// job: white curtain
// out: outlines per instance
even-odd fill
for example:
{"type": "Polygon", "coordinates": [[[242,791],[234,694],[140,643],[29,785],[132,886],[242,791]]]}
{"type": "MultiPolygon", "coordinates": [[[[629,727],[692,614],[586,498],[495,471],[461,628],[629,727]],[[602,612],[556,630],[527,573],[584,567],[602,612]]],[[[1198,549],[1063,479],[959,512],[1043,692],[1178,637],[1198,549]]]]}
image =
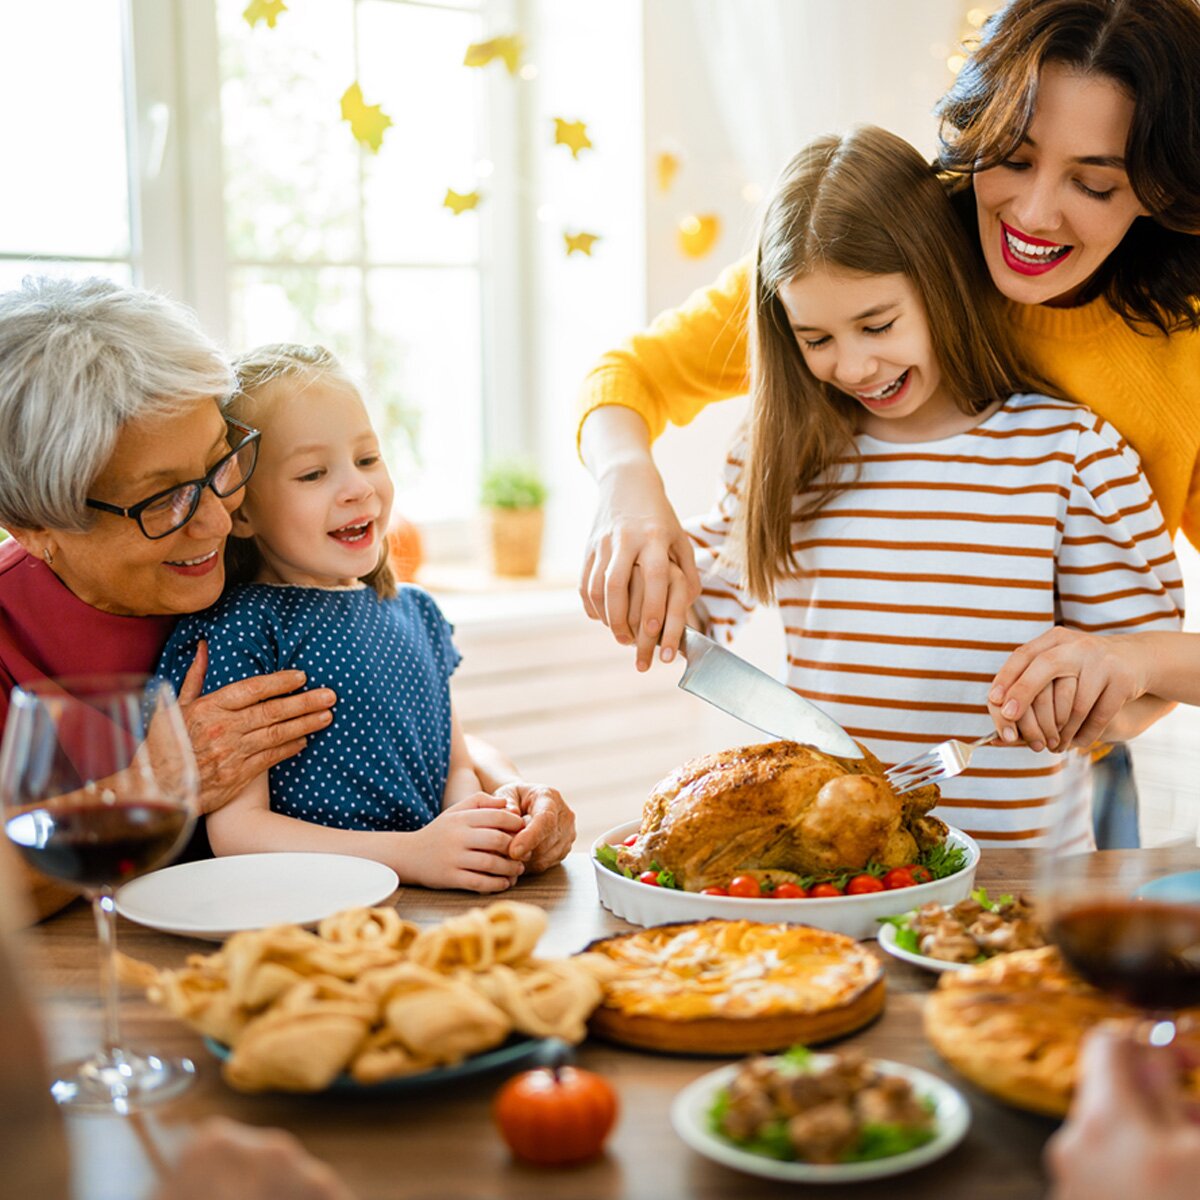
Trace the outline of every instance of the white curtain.
{"type": "MultiPolygon", "coordinates": [[[[965,24],[965,0],[682,0],[681,25],[689,26],[727,139],[749,180],[766,189],[787,159],[812,137],[859,123],[882,124],[912,141],[925,155],[933,154],[935,123],[929,111],[951,79],[945,59],[956,48],[965,24]]],[[[646,0],[656,6],[665,0],[646,0]]]]}

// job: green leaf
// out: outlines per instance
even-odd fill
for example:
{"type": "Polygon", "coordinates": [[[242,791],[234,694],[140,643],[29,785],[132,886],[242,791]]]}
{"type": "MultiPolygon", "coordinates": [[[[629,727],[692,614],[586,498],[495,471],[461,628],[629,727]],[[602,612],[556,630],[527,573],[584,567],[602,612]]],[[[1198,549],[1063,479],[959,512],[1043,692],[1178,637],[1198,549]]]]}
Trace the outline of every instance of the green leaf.
{"type": "Polygon", "coordinates": [[[526,509],[542,507],[547,497],[547,490],[541,477],[535,468],[528,464],[510,461],[489,464],[483,475],[481,485],[481,502],[485,507],[508,509],[526,509]]]}
{"type": "Polygon", "coordinates": [[[890,1157],[912,1150],[931,1141],[936,1135],[936,1127],[919,1127],[890,1123],[863,1125],[857,1144],[842,1158],[844,1162],[868,1161],[890,1157]]]}
{"type": "Polygon", "coordinates": [[[673,872],[669,870],[660,868],[658,871],[658,882],[660,887],[671,889],[678,890],[679,886],[673,872]]]}
{"type": "Polygon", "coordinates": [[[966,849],[946,842],[930,849],[921,854],[918,859],[919,864],[928,868],[935,879],[941,879],[961,871],[966,865],[966,849]]]}
{"type": "Polygon", "coordinates": [[[892,916],[876,918],[879,923],[892,925],[896,930],[895,944],[900,948],[915,954],[921,953],[919,945],[919,937],[915,930],[910,926],[910,914],[902,914],[892,916]]]}
{"type": "Polygon", "coordinates": [[[597,849],[595,855],[597,861],[603,866],[612,871],[620,873],[621,869],[618,865],[617,858],[617,847],[603,842],[597,849]]]}
{"type": "Polygon", "coordinates": [[[781,1061],[791,1067],[807,1071],[811,1066],[812,1054],[806,1045],[798,1042],[778,1056],[781,1061]]]}
{"type": "Polygon", "coordinates": [[[607,869],[626,878],[633,878],[632,869],[620,867],[617,860],[618,847],[608,844],[601,844],[597,849],[595,855],[596,860],[607,869]]]}
{"type": "Polygon", "coordinates": [[[985,909],[989,911],[995,911],[1004,904],[1011,903],[1013,899],[1012,894],[1005,894],[994,900],[990,898],[986,888],[981,887],[974,889],[971,893],[971,897],[985,909]]]}

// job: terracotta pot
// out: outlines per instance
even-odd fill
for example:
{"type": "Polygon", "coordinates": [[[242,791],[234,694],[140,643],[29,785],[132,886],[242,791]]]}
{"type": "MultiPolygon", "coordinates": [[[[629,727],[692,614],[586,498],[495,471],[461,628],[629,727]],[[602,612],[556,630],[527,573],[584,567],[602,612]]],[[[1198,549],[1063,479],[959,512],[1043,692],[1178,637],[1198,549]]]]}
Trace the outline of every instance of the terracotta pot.
{"type": "Polygon", "coordinates": [[[544,522],[544,511],[540,508],[518,509],[493,509],[486,509],[490,534],[493,573],[498,576],[517,577],[537,576],[544,522]]]}
{"type": "Polygon", "coordinates": [[[398,582],[413,582],[423,561],[423,544],[417,527],[402,516],[394,517],[387,534],[389,561],[398,582]]]}

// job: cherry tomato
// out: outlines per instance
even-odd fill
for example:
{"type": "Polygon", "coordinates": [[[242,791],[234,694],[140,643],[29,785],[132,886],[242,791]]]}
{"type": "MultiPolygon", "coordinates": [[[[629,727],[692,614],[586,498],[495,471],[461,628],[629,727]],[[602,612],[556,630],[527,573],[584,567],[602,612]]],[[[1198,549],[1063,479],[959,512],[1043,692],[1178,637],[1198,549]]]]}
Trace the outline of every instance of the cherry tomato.
{"type": "Polygon", "coordinates": [[[629,847],[633,845],[637,842],[639,835],[637,834],[632,834],[621,843],[624,847],[629,847]]]}
{"type": "Polygon", "coordinates": [[[915,884],[922,884],[931,882],[933,878],[932,871],[927,867],[920,864],[911,864],[908,868],[912,875],[915,884]]]}
{"type": "Polygon", "coordinates": [[[808,893],[811,898],[825,898],[839,896],[844,894],[842,890],[837,884],[830,882],[816,883],[808,893]]]}
{"type": "Polygon", "coordinates": [[[729,889],[714,886],[702,889],[701,894],[705,895],[720,896],[730,896],[729,889]]]}
{"type": "Polygon", "coordinates": [[[761,887],[757,877],[746,875],[738,875],[731,880],[728,887],[728,891],[731,896],[746,898],[757,898],[761,896],[761,887]]]}
{"type": "Polygon", "coordinates": [[[644,884],[655,886],[660,886],[658,872],[654,871],[645,871],[638,875],[638,881],[644,884]]]}
{"type": "Polygon", "coordinates": [[[883,875],[882,880],[883,885],[886,890],[894,890],[914,886],[916,882],[913,876],[911,867],[903,866],[890,869],[883,875]]]}
{"type": "Polygon", "coordinates": [[[496,1096],[493,1108],[494,1118],[504,1138],[516,1156],[534,1164],[555,1166],[586,1161],[598,1155],[616,1119],[618,1105],[614,1089],[604,1078],[586,1070],[566,1066],[556,1069],[540,1069],[524,1072],[505,1083],[496,1096]]]}
{"type": "Polygon", "coordinates": [[[882,880],[870,874],[859,874],[851,878],[846,885],[845,893],[849,895],[855,895],[880,892],[886,889],[882,880]]]}
{"type": "Polygon", "coordinates": [[[781,899],[795,899],[807,897],[809,893],[797,883],[786,881],[778,884],[773,893],[773,897],[781,899]]]}

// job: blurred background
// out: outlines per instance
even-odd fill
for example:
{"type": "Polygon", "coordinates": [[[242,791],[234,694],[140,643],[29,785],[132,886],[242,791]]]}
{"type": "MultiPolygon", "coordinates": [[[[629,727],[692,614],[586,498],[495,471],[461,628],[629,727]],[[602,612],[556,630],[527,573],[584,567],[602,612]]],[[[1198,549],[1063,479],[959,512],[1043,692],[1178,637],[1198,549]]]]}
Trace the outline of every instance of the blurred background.
{"type": "MultiPolygon", "coordinates": [[[[468,656],[457,688],[464,719],[579,804],[588,834],[634,815],[647,788],[689,754],[754,738],[673,689],[675,670],[636,676],[629,656],[581,616],[574,587],[595,493],[574,452],[576,390],[596,356],[749,251],[759,205],[786,159],[812,136],[865,121],[889,126],[932,157],[937,132],[931,109],[962,63],[962,50],[996,3],[922,0],[58,0],[50,5],[0,0],[0,289],[31,273],[99,274],[164,291],[194,307],[212,336],[234,354],[266,340],[319,341],[337,352],[362,382],[397,483],[397,508],[421,533],[421,581],[442,599],[468,656]],[[538,474],[548,493],[540,568],[530,580],[496,580],[487,568],[480,511],[481,476],[498,460],[515,460],[538,474]]],[[[1175,713],[1137,744],[1148,841],[1195,836],[1198,751],[1193,713],[1175,713]]],[[[663,437],[656,451],[678,511],[688,514],[709,506],[726,443],[745,410],[736,400],[663,437]]],[[[741,649],[772,670],[782,659],[778,621],[759,613],[741,649]]]]}

